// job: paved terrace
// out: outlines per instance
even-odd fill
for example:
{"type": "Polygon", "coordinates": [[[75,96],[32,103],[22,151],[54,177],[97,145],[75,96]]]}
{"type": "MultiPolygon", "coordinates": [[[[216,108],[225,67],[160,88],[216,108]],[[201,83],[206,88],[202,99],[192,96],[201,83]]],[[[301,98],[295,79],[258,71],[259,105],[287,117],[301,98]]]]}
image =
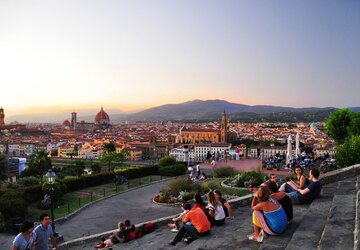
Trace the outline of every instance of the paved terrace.
{"type": "MultiPolygon", "coordinates": [[[[250,205],[240,206],[234,210],[235,219],[226,222],[225,226],[212,229],[211,236],[196,240],[188,246],[180,242],[176,247],[172,247],[167,244],[175,236],[165,226],[169,221],[165,219],[159,219],[159,227],[156,231],[137,240],[124,244],[116,245],[113,249],[180,249],[184,248],[191,249],[214,249],[228,247],[246,249],[285,249],[294,236],[299,235],[301,244],[308,241],[307,229],[319,224],[315,219],[302,220],[305,214],[308,219],[312,213],[326,215],[321,217],[321,221],[331,221],[336,224],[348,215],[350,215],[345,224],[350,224],[349,228],[345,230],[340,226],[340,230],[334,235],[341,235],[343,231],[348,231],[348,241],[354,234],[349,238],[349,233],[354,227],[354,220],[359,221],[359,217],[355,218],[355,179],[349,179],[342,182],[341,186],[349,184],[348,189],[340,188],[339,195],[334,195],[340,182],[336,180],[359,174],[360,164],[347,170],[334,171],[329,178],[323,180],[332,183],[325,186],[325,197],[316,201],[311,205],[294,207],[295,218],[284,235],[277,237],[270,237],[262,244],[247,240],[246,235],[252,231],[250,205]],[[346,216],[337,213],[339,206],[346,216]],[[344,194],[349,195],[345,204],[343,198],[344,194]],[[302,226],[304,231],[296,231],[302,226]]],[[[129,191],[95,203],[60,225],[56,225],[57,231],[63,235],[66,241],[60,249],[93,249],[95,244],[106,231],[114,230],[117,221],[129,218],[133,223],[137,224],[175,214],[179,212],[179,207],[160,206],[152,203],[151,199],[165,183],[161,182],[129,191]]],[[[9,249],[14,236],[1,234],[0,239],[0,246],[9,249]]],[[[317,231],[310,230],[310,234],[321,236],[325,225],[321,225],[317,231]]],[[[249,204],[249,198],[239,202],[234,201],[233,206],[249,204]]],[[[327,230],[335,228],[331,223],[327,225],[327,230]]],[[[313,245],[305,249],[314,249],[313,245]]],[[[353,249],[349,247],[337,249],[353,249]]],[[[293,246],[287,249],[297,249],[293,246]]],[[[329,236],[330,242],[333,237],[329,236]]],[[[349,242],[354,242],[353,238],[349,242]]]]}
{"type": "MultiPolygon", "coordinates": [[[[346,169],[331,172],[321,178],[324,184],[324,196],[316,200],[310,205],[294,205],[294,218],[284,235],[269,237],[262,243],[253,242],[247,239],[247,234],[252,233],[251,212],[249,204],[251,196],[233,202],[235,220],[227,220],[225,225],[221,227],[213,227],[210,235],[196,240],[189,245],[181,242],[174,247],[167,244],[172,240],[175,235],[166,226],[170,219],[166,218],[161,219],[157,222],[158,228],[153,233],[146,235],[139,239],[123,244],[114,245],[113,249],[290,249],[359,249],[359,244],[358,240],[360,236],[359,231],[360,217],[359,219],[360,199],[359,183],[360,181],[360,164],[346,169]]],[[[95,244],[99,241],[100,235],[85,238],[66,243],[62,245],[61,249],[70,249],[77,250],[94,248],[95,244]]]]}

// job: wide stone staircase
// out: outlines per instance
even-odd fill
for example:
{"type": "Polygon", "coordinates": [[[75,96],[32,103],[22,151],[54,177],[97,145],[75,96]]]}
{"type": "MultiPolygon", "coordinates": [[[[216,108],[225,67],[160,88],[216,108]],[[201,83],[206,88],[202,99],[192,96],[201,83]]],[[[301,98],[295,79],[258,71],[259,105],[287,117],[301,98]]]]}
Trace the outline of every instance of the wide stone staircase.
{"type": "MultiPolygon", "coordinates": [[[[159,226],[155,231],[136,240],[123,244],[114,245],[113,249],[290,249],[337,249],[348,250],[359,249],[359,240],[360,208],[359,204],[360,200],[360,175],[358,171],[349,174],[341,175],[332,174],[331,178],[323,179],[324,184],[323,191],[323,197],[317,199],[309,205],[294,205],[294,218],[283,235],[267,237],[263,243],[254,242],[247,239],[247,234],[252,232],[251,212],[250,205],[244,205],[244,201],[233,203],[235,220],[227,220],[223,227],[213,227],[210,235],[196,240],[187,246],[183,241],[179,243],[175,246],[171,246],[167,243],[176,235],[165,226],[168,221],[164,220],[159,222],[159,226]]],[[[98,238],[94,239],[62,246],[61,249],[93,249],[98,238]]]]}

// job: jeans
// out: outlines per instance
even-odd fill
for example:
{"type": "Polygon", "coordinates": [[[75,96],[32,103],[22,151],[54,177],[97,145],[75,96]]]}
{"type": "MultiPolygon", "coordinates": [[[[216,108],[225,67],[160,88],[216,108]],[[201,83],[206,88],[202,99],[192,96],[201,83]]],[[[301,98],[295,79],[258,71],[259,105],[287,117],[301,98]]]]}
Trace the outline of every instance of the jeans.
{"type": "Polygon", "coordinates": [[[293,204],[298,204],[300,203],[299,196],[300,195],[297,191],[293,191],[293,192],[286,193],[286,194],[291,200],[293,204]]]}
{"type": "Polygon", "coordinates": [[[200,237],[207,235],[211,231],[202,232],[204,233],[199,233],[193,225],[184,224],[180,229],[176,235],[173,241],[176,242],[180,242],[186,233],[187,232],[193,235],[193,236],[200,237]]]}
{"type": "Polygon", "coordinates": [[[285,186],[285,192],[288,193],[295,192],[298,190],[296,190],[290,185],[286,183],[285,186]]]}

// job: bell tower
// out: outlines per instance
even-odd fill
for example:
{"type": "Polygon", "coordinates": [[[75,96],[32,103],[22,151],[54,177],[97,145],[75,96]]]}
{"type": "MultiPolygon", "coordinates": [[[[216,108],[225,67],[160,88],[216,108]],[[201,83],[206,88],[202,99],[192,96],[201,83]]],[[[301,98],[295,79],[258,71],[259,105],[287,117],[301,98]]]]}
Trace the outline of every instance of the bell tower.
{"type": "Polygon", "coordinates": [[[228,126],[227,115],[226,117],[225,108],[222,114],[221,123],[221,141],[222,143],[226,143],[227,142],[228,126]]]}
{"type": "Polygon", "coordinates": [[[1,106],[0,111],[0,126],[6,125],[5,124],[4,119],[5,117],[4,110],[1,106]]]}

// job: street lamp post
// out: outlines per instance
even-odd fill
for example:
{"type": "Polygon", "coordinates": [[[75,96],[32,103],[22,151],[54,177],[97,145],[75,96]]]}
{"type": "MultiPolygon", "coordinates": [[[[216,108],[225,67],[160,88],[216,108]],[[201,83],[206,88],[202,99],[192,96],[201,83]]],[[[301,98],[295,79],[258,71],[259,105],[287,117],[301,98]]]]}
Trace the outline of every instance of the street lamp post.
{"type": "Polygon", "coordinates": [[[51,210],[52,228],[53,233],[56,238],[57,234],[55,231],[54,214],[53,197],[53,189],[54,189],[53,185],[55,184],[56,178],[57,177],[55,173],[54,173],[52,169],[49,169],[45,176],[46,182],[50,187],[50,192],[51,210]]]}

